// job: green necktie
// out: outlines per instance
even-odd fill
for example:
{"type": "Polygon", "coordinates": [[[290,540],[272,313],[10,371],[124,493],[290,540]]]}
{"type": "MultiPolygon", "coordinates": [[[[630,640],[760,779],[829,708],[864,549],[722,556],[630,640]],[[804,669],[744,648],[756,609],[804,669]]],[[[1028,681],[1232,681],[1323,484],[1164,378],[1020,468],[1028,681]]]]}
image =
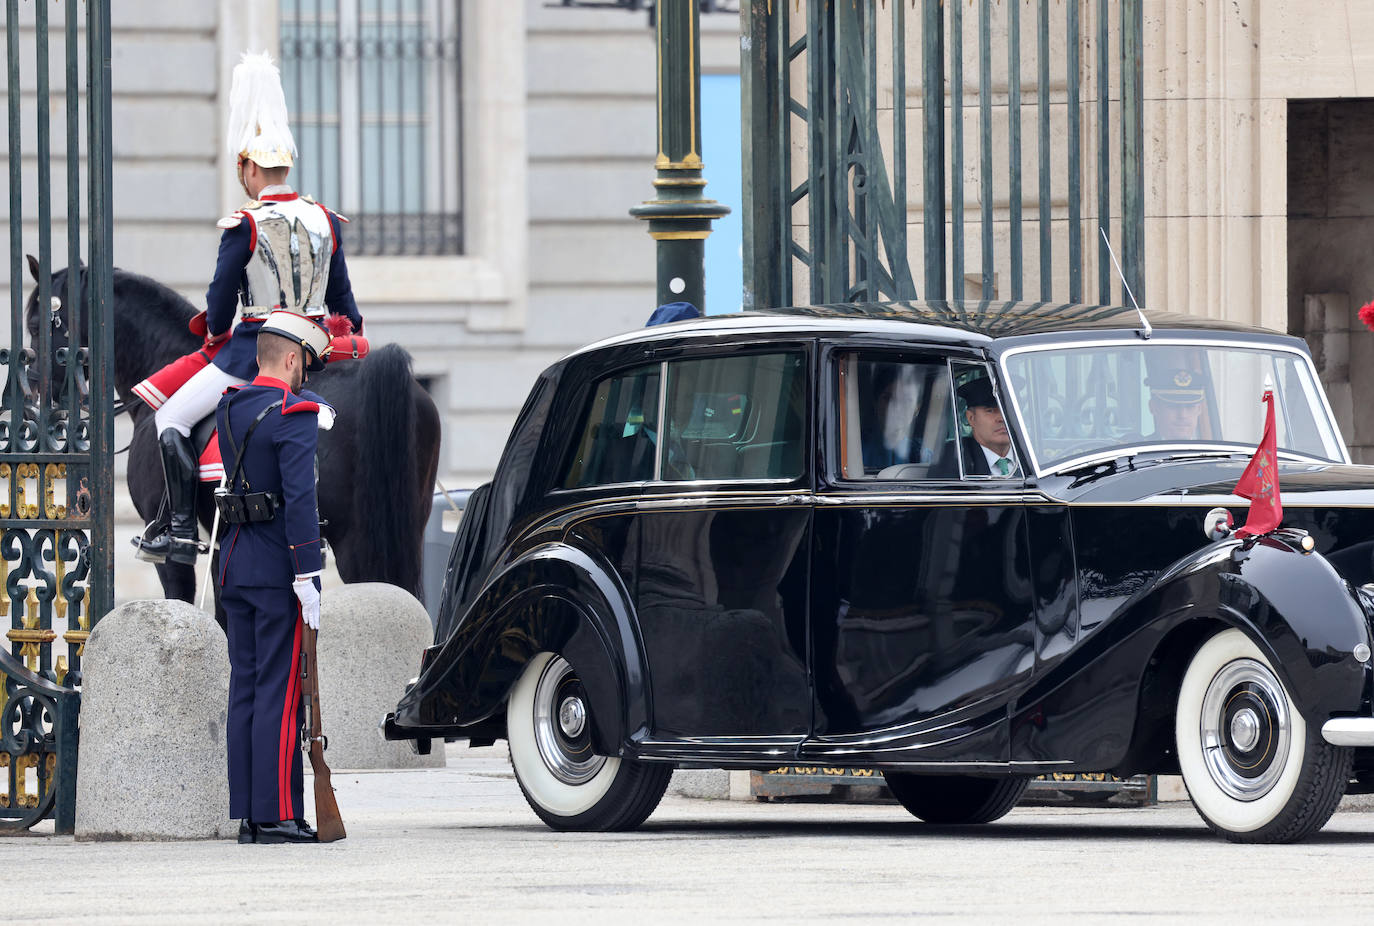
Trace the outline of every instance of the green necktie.
{"type": "Polygon", "coordinates": [[[1012,465],[1008,458],[1004,457],[1000,457],[995,463],[999,473],[1002,475],[1009,475],[1012,469],[1012,465]]]}

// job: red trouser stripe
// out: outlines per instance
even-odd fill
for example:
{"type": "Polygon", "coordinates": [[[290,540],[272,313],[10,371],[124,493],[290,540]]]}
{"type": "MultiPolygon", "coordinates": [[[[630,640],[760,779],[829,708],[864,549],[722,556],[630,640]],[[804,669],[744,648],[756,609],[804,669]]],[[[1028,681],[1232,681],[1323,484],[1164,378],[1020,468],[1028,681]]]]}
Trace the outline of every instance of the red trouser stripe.
{"type": "Polygon", "coordinates": [[[298,601],[296,607],[295,629],[293,637],[291,668],[283,709],[279,748],[279,780],[278,784],[279,806],[279,820],[292,820],[294,815],[291,799],[291,769],[296,747],[297,719],[301,695],[300,669],[302,622],[300,615],[300,606],[298,601]]]}

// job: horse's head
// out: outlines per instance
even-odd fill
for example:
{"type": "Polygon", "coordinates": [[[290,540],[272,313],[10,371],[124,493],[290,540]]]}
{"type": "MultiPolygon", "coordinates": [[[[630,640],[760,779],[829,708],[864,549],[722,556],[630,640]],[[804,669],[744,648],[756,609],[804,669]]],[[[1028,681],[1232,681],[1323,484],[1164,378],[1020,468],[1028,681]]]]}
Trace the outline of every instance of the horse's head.
{"type": "MultiPolygon", "coordinates": [[[[49,362],[46,367],[54,401],[60,403],[65,392],[66,382],[66,361],[82,346],[85,315],[83,309],[86,287],[87,267],[82,263],[77,266],[75,277],[71,275],[70,268],[64,268],[50,275],[48,306],[39,306],[39,288],[36,284],[27,298],[25,309],[25,326],[31,347],[37,355],[40,343],[40,325],[46,327],[49,339],[49,362]],[[75,299],[70,299],[69,282],[75,284],[75,299]]],[[[39,263],[32,255],[26,255],[29,272],[35,283],[39,282],[39,263]]],[[[30,369],[29,382],[33,386],[37,370],[30,369]]],[[[35,366],[40,370],[46,366],[38,361],[35,366]]]]}

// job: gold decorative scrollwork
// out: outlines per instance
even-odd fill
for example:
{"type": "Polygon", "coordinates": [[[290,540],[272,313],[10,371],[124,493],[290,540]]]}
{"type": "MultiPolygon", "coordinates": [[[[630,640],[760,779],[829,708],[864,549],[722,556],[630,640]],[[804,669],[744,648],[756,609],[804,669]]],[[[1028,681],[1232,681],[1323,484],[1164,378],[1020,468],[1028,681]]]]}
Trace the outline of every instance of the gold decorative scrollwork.
{"type": "MultiPolygon", "coordinates": [[[[61,541],[61,534],[60,530],[54,530],[53,553],[55,580],[55,613],[58,618],[65,621],[67,616],[67,599],[62,595],[65,564],[62,554],[61,541]]],[[[49,483],[49,500],[51,500],[51,483],[49,483]]],[[[50,512],[47,517],[55,517],[50,512]]],[[[65,506],[62,510],[64,517],[65,513],[65,506]]]]}
{"type": "Polygon", "coordinates": [[[0,501],[0,518],[9,518],[11,510],[9,500],[10,494],[8,490],[11,483],[13,472],[9,463],[0,464],[0,501]]]}
{"type": "MultiPolygon", "coordinates": [[[[63,640],[70,645],[78,645],[77,654],[78,658],[84,655],[84,646],[90,635],[89,631],[83,630],[70,630],[63,633],[63,640]]],[[[88,622],[83,613],[82,620],[83,627],[88,622]]],[[[63,660],[66,657],[58,657],[63,660]]]]}
{"type": "Polygon", "coordinates": [[[18,480],[16,491],[16,509],[15,516],[21,519],[36,519],[39,514],[39,507],[36,501],[29,502],[30,497],[36,499],[38,495],[38,483],[40,475],[39,465],[35,463],[20,463],[14,471],[18,480]],[[29,486],[32,479],[34,484],[31,490],[29,486]]]}
{"type": "Polygon", "coordinates": [[[34,672],[39,671],[39,665],[43,647],[56,638],[57,634],[53,630],[40,627],[39,605],[36,588],[30,586],[26,602],[27,606],[22,628],[12,628],[5,634],[12,642],[21,643],[20,658],[26,660],[29,669],[34,672]]]}
{"type": "Polygon", "coordinates": [[[28,791],[27,770],[31,768],[38,772],[40,756],[36,754],[25,754],[15,758],[15,773],[14,777],[17,793],[14,799],[13,806],[30,808],[37,807],[41,796],[41,782],[33,792],[28,791]]]}
{"type": "Polygon", "coordinates": [[[57,482],[61,481],[65,489],[66,469],[66,464],[48,463],[44,469],[44,514],[47,519],[65,519],[67,515],[67,506],[56,501],[55,495],[57,482]]]}
{"type": "MultiPolygon", "coordinates": [[[[0,807],[9,808],[11,805],[9,792],[5,790],[0,790],[0,807]]],[[[11,758],[9,754],[4,752],[0,752],[0,770],[8,770],[11,758]]],[[[8,772],[0,771],[0,782],[4,782],[8,781],[8,772]]],[[[4,687],[0,685],[0,690],[4,687]]]]}

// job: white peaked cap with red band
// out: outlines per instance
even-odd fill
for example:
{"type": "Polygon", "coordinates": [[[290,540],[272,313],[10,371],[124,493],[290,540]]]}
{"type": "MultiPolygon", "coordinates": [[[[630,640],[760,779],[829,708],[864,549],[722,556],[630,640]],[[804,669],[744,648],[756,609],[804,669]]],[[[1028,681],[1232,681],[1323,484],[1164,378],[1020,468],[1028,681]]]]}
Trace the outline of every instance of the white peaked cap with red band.
{"type": "Polygon", "coordinates": [[[292,166],[297,150],[289,125],[288,113],[279,71],[268,53],[245,52],[232,74],[226,139],[231,154],[254,161],[261,167],[292,166]]]}
{"type": "Polygon", "coordinates": [[[323,326],[311,319],[297,313],[279,310],[271,313],[261,324],[258,334],[270,334],[282,337],[292,341],[304,348],[307,355],[306,369],[310,372],[318,372],[324,368],[325,361],[331,349],[331,335],[323,326]]]}

